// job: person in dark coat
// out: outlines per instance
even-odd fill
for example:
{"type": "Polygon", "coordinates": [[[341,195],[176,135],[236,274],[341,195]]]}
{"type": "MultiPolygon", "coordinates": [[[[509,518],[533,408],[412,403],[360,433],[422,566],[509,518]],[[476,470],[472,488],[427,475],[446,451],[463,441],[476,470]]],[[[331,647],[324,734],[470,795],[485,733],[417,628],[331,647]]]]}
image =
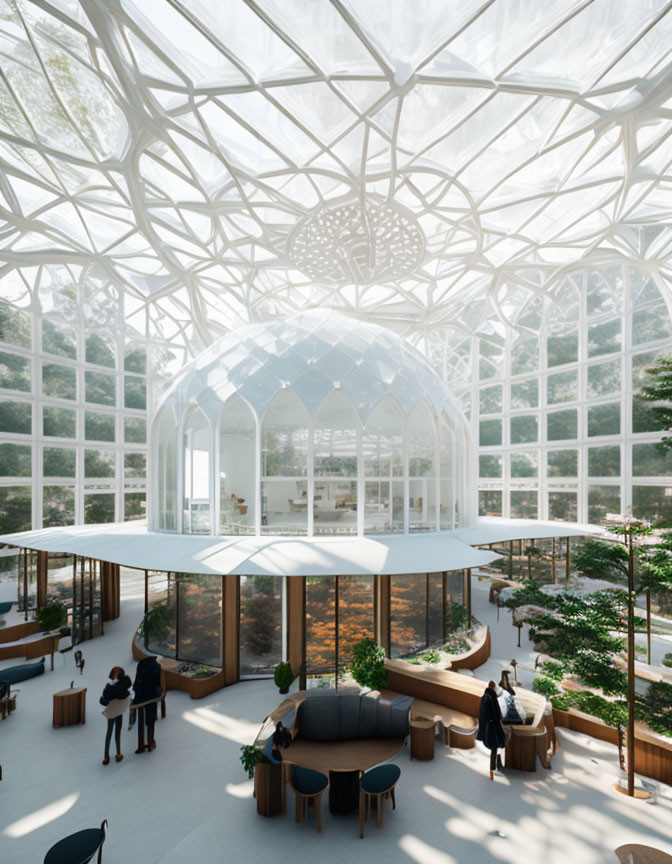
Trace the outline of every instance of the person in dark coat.
{"type": "Polygon", "coordinates": [[[490,750],[490,779],[493,780],[495,771],[501,770],[501,763],[497,755],[497,749],[505,747],[506,739],[502,719],[501,711],[497,697],[495,682],[491,680],[481,699],[479,708],[478,727],[477,739],[483,742],[486,748],[490,750]]]}
{"type": "Polygon", "coordinates": [[[116,762],[122,761],[123,757],[121,750],[121,732],[123,720],[123,715],[130,702],[131,679],[126,674],[122,667],[114,666],[109,675],[110,681],[106,686],[99,701],[106,709],[102,712],[107,719],[107,727],[103,765],[110,764],[109,750],[113,729],[115,734],[116,754],[116,762]]]}
{"type": "Polygon", "coordinates": [[[157,715],[157,700],[162,696],[161,668],[155,656],[150,656],[141,660],[138,664],[135,680],[133,684],[134,695],[132,706],[138,706],[137,716],[138,730],[138,748],[134,751],[138,754],[156,749],[154,732],[157,715]],[[145,724],[147,731],[147,744],[145,744],[145,724]]]}

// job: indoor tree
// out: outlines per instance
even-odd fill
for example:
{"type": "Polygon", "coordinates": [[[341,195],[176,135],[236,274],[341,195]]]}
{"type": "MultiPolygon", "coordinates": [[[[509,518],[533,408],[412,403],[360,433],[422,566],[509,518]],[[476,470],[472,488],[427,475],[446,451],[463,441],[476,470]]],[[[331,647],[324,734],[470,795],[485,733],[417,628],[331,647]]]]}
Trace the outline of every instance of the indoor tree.
{"type": "MultiPolygon", "coordinates": [[[[646,401],[654,403],[651,408],[652,413],[660,425],[665,431],[672,432],[672,353],[658,356],[654,365],[646,370],[649,377],[648,382],[641,388],[640,397],[646,401]]],[[[672,436],[662,437],[658,445],[662,449],[672,449],[672,436]]]]}

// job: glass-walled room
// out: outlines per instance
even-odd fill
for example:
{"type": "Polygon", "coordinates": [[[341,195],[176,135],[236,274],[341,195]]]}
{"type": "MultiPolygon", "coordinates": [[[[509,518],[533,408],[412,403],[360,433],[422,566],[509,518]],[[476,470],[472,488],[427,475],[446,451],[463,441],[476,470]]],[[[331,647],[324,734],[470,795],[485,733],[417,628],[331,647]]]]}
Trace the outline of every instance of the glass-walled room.
{"type": "Polygon", "coordinates": [[[420,650],[434,649],[451,650],[454,634],[467,629],[470,623],[465,604],[463,571],[442,572],[396,575],[391,576],[390,599],[390,657],[395,658],[414,657],[420,650]]]}

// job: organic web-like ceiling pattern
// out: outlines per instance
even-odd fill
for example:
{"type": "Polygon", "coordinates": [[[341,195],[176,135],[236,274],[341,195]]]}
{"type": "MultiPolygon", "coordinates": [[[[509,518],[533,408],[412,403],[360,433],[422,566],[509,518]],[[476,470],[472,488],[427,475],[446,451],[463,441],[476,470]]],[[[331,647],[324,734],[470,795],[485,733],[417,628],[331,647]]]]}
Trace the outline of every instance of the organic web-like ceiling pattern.
{"type": "Polygon", "coordinates": [[[148,309],[156,337],[198,349],[239,324],[325,304],[393,326],[418,343],[447,324],[468,331],[543,292],[558,275],[584,262],[635,260],[664,289],[670,276],[672,189],[672,3],[655,0],[323,0],[4,0],[0,4],[0,296],[25,306],[46,268],[74,267],[80,279],[124,293],[127,310],[148,309]]]}

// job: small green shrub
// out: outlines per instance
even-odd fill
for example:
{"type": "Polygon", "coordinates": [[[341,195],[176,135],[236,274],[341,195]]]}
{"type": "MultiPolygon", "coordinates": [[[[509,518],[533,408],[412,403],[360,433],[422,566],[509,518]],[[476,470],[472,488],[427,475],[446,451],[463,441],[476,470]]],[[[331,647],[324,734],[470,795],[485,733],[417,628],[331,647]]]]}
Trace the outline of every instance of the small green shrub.
{"type": "Polygon", "coordinates": [[[421,659],[425,662],[432,664],[440,663],[440,654],[434,650],[430,650],[421,655],[421,659]]]}
{"type": "Polygon", "coordinates": [[[556,661],[549,660],[543,662],[539,665],[539,669],[543,672],[544,676],[558,682],[562,680],[565,674],[565,669],[564,664],[556,661]]]}
{"type": "Polygon", "coordinates": [[[457,632],[463,631],[469,627],[469,617],[467,609],[463,605],[456,603],[452,603],[446,617],[445,628],[446,635],[457,632]]]}
{"type": "Polygon", "coordinates": [[[665,654],[662,660],[662,665],[669,668],[672,668],[672,652],[670,652],[665,654]]]}
{"type": "Polygon", "coordinates": [[[610,701],[596,694],[586,691],[577,692],[571,691],[555,697],[552,702],[554,708],[567,711],[572,707],[601,720],[611,727],[624,727],[627,723],[627,704],[624,700],[610,701]]]}
{"type": "Polygon", "coordinates": [[[275,667],[274,674],[274,680],[276,685],[283,694],[288,692],[290,686],[294,680],[295,676],[290,664],[286,662],[281,662],[275,667]]]}
{"type": "Polygon", "coordinates": [[[354,679],[360,686],[367,687],[373,690],[381,690],[387,688],[388,678],[387,672],[384,666],[385,658],[384,650],[373,638],[364,638],[353,646],[351,671],[354,679]]]}
{"type": "Polygon", "coordinates": [[[467,641],[463,639],[457,639],[443,646],[442,650],[451,654],[460,654],[465,653],[470,650],[471,647],[467,641]]]}
{"type": "Polygon", "coordinates": [[[547,698],[560,692],[555,682],[549,678],[541,677],[536,677],[533,683],[533,691],[547,697],[547,698]]]}
{"type": "Polygon", "coordinates": [[[66,625],[67,621],[67,609],[63,604],[56,602],[45,605],[37,611],[36,617],[41,630],[46,632],[60,629],[66,625]]]}
{"type": "Polygon", "coordinates": [[[649,726],[654,731],[667,736],[672,736],[672,685],[662,681],[650,684],[645,695],[640,698],[638,707],[640,716],[649,726]]]}
{"type": "Polygon", "coordinates": [[[239,758],[242,765],[249,779],[253,779],[256,765],[260,763],[266,763],[269,761],[259,748],[252,745],[244,745],[240,747],[242,754],[239,758]]]}
{"type": "Polygon", "coordinates": [[[638,644],[635,644],[635,654],[647,654],[648,652],[647,646],[638,644]]]}

